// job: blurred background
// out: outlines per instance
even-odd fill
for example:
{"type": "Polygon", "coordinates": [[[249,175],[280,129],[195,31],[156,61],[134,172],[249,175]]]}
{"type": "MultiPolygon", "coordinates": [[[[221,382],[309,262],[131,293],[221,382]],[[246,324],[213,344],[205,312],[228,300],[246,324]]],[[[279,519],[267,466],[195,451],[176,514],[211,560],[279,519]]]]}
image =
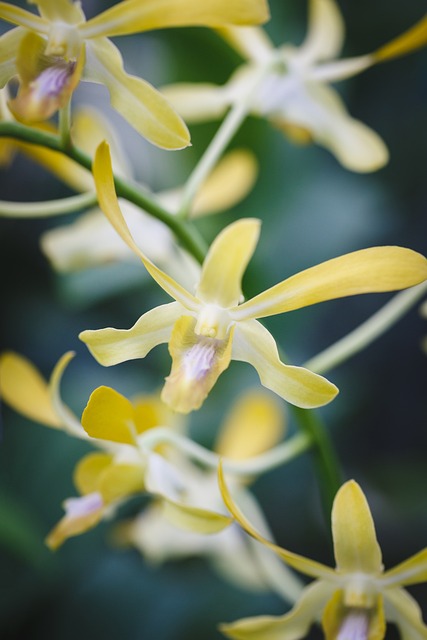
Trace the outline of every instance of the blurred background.
{"type": "MultiPolygon", "coordinates": [[[[46,549],[42,540],[62,515],[61,502],[75,492],[72,482],[73,465],[89,448],[80,442],[33,423],[3,405],[0,450],[0,637],[9,640],[70,640],[75,637],[174,640],[213,639],[221,637],[216,624],[250,615],[284,613],[285,605],[276,594],[243,591],[222,580],[203,559],[195,558],[155,566],[144,561],[136,550],[115,548],[111,539],[112,523],[106,522],[85,535],[70,540],[55,554],[46,549]]],[[[245,215],[263,219],[261,241],[245,276],[244,289],[250,296],[302,269],[343,253],[374,245],[397,244],[427,253],[427,50],[372,69],[338,86],[352,115],[379,132],[390,150],[390,164],[376,173],[361,175],[344,170],[330,153],[319,147],[295,147],[262,119],[248,118],[230,146],[252,148],[259,162],[259,177],[250,197],[230,211],[198,223],[208,242],[229,222],[245,215]]],[[[364,489],[373,513],[386,567],[390,567],[427,545],[427,436],[426,357],[419,348],[427,326],[416,308],[370,347],[327,375],[341,390],[336,402],[320,411],[342,462],[345,478],[355,477],[364,489]]],[[[38,245],[43,231],[71,221],[70,216],[45,221],[0,219],[1,301],[1,347],[27,355],[47,377],[63,352],[73,349],[77,355],[64,377],[63,397],[79,416],[93,388],[106,383],[126,395],[156,390],[170,367],[166,346],[158,348],[144,360],[104,369],[93,360],[77,336],[83,328],[130,327],[142,313],[167,299],[161,290],[149,282],[138,264],[131,285],[109,297],[100,297],[96,272],[89,283],[54,275],[38,245]]],[[[128,70],[159,86],[178,81],[226,82],[240,58],[208,29],[168,29],[117,39],[128,70]]],[[[260,478],[253,487],[278,542],[289,549],[328,563],[332,562],[330,527],[323,517],[312,458],[308,454],[260,478]]],[[[265,322],[293,363],[302,363],[363,322],[390,297],[386,294],[345,299],[272,318],[265,322]]],[[[215,132],[219,122],[191,126],[192,148],[177,152],[160,151],[142,140],[108,108],[105,89],[86,84],[75,94],[75,102],[99,105],[117,126],[138,178],[155,190],[182,185],[215,132]]],[[[424,0],[394,3],[340,0],[347,27],[344,55],[356,55],[371,51],[414,24],[425,12],[424,0]]],[[[210,446],[223,415],[237,391],[257,382],[255,373],[242,363],[231,363],[200,411],[191,416],[191,432],[199,442],[210,446]]],[[[62,197],[73,193],[21,153],[0,174],[0,199],[36,201],[62,197]]],[[[301,42],[305,32],[307,5],[305,0],[270,0],[272,19],[266,28],[275,43],[301,42]]],[[[113,3],[83,0],[87,18],[113,3]]],[[[144,497],[130,501],[121,517],[132,515],[144,505],[144,497]]],[[[427,586],[413,589],[421,605],[427,601],[427,586]]],[[[313,629],[311,638],[321,637],[320,631],[313,629]]],[[[397,637],[391,628],[386,638],[397,637]]]]}

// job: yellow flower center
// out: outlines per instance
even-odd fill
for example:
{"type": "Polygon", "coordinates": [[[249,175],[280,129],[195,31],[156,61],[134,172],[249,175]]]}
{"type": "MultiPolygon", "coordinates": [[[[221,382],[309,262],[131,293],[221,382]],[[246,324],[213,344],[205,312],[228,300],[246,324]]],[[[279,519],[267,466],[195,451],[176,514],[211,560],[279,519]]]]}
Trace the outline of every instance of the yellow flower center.
{"type": "Polygon", "coordinates": [[[376,599],[378,594],[378,590],[372,577],[362,573],[356,573],[346,577],[346,583],[344,589],[344,605],[348,607],[361,608],[372,608],[375,604],[376,599]]]}
{"type": "Polygon", "coordinates": [[[205,304],[202,308],[199,314],[195,328],[195,333],[202,336],[222,340],[226,337],[230,326],[231,320],[227,310],[215,304],[205,304]]]}
{"type": "Polygon", "coordinates": [[[74,60],[79,56],[82,40],[78,27],[74,25],[59,21],[51,23],[47,46],[45,52],[46,56],[57,56],[65,59],[66,60],[74,60]]]}

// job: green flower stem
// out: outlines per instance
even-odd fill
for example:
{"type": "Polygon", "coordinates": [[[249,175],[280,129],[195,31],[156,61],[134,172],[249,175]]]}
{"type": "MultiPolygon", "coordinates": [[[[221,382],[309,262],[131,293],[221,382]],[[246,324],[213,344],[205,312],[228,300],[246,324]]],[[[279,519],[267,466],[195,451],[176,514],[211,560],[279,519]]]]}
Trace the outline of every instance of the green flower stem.
{"type": "Polygon", "coordinates": [[[315,411],[303,409],[294,406],[290,406],[291,411],[298,422],[299,427],[313,445],[313,454],[319,482],[323,506],[326,519],[329,522],[334,498],[343,481],[343,474],[336,454],[331,441],[321,419],[315,411]]]}
{"type": "Polygon", "coordinates": [[[303,366],[317,373],[323,373],[339,365],[366,347],[388,330],[394,324],[415,304],[427,293],[427,281],[397,294],[377,312],[353,331],[305,363],[303,366]]]}
{"type": "MultiPolygon", "coordinates": [[[[224,470],[237,476],[244,476],[259,475],[290,461],[306,450],[311,446],[311,438],[306,432],[296,435],[267,452],[249,459],[235,461],[223,459],[224,470]]],[[[208,467],[216,469],[220,460],[220,456],[186,437],[176,433],[164,427],[160,427],[151,430],[139,439],[140,448],[151,450],[160,444],[171,444],[190,457],[208,467]]]]}
{"type": "Polygon", "coordinates": [[[243,98],[234,104],[224,120],[198,163],[187,181],[184,191],[178,216],[184,220],[189,216],[192,203],[200,187],[211,172],[249,112],[253,95],[258,88],[261,81],[269,71],[271,65],[264,65],[255,76],[243,98]]]}
{"type": "Polygon", "coordinates": [[[59,134],[63,150],[72,146],[71,135],[70,136],[71,126],[71,102],[70,99],[63,108],[59,110],[59,134]]]}
{"type": "MultiPolygon", "coordinates": [[[[173,232],[177,238],[193,257],[201,263],[203,260],[207,250],[206,244],[192,223],[181,220],[160,206],[150,194],[146,192],[138,185],[131,184],[123,178],[115,177],[115,184],[118,197],[123,197],[138,206],[149,214],[165,223],[173,232]]],[[[93,159],[75,146],[68,146],[64,147],[59,136],[14,122],[1,122],[0,127],[0,137],[7,137],[16,139],[27,143],[45,147],[64,154],[91,172],[93,159]]]]}
{"type": "Polygon", "coordinates": [[[49,217],[73,212],[90,207],[94,207],[97,203],[96,193],[90,192],[55,200],[32,202],[13,202],[0,200],[0,217],[27,218],[38,218],[49,217]]]}

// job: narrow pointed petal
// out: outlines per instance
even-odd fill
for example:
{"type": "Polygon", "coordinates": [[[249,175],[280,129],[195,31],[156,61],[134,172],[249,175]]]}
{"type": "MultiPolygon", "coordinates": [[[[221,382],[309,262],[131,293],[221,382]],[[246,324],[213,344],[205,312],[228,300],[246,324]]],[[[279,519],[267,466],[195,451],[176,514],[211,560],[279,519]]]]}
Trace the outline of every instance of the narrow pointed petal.
{"type": "Polygon", "coordinates": [[[61,428],[62,423],[53,406],[47,383],[40,373],[29,360],[16,353],[6,352],[0,356],[0,393],[2,400],[18,412],[30,419],[50,427],[61,428]]]}
{"type": "Polygon", "coordinates": [[[75,353],[70,351],[65,353],[59,360],[53,370],[49,382],[49,391],[52,407],[54,411],[61,423],[62,428],[71,435],[83,439],[87,437],[81,425],[80,421],[67,405],[63,401],[60,392],[60,387],[63,374],[70,361],[74,358],[75,353]]]}
{"type": "Polygon", "coordinates": [[[341,573],[362,573],[378,575],[383,570],[381,551],[377,541],[373,519],[366,499],[360,487],[355,481],[351,480],[347,482],[339,489],[334,500],[332,512],[332,530],[337,571],[341,573]]]}
{"type": "Polygon", "coordinates": [[[221,86],[208,83],[200,83],[196,84],[188,83],[176,83],[161,88],[162,95],[170,102],[173,107],[187,123],[195,123],[213,120],[218,120],[223,117],[231,103],[231,96],[226,86],[221,86]]]}
{"type": "Polygon", "coordinates": [[[47,34],[50,26],[48,21],[32,13],[20,8],[4,2],[0,2],[0,19],[2,19],[13,24],[23,27],[37,33],[47,34]]]}
{"type": "Polygon", "coordinates": [[[243,275],[256,247],[258,241],[260,229],[260,221],[256,219],[241,219],[226,227],[216,238],[210,248],[203,264],[201,278],[196,293],[197,297],[208,303],[216,304],[224,308],[236,305],[242,296],[241,283],[243,275]]]}
{"type": "Polygon", "coordinates": [[[137,246],[129,230],[119,206],[115,190],[110,154],[108,144],[104,142],[97,149],[93,166],[93,173],[100,207],[123,240],[136,255],[140,258],[147,270],[153,278],[169,295],[177,300],[185,307],[190,310],[195,311],[199,309],[199,302],[187,291],[173,279],[154,265],[141,251],[137,246]]]}
{"type": "Polygon", "coordinates": [[[177,302],[159,306],[146,313],[128,330],[121,330],[109,328],[97,330],[87,330],[80,333],[79,337],[88,347],[93,356],[104,366],[111,366],[125,361],[144,357],[154,347],[169,341],[173,326],[183,312],[182,308],[177,302]]]}
{"type": "Polygon", "coordinates": [[[11,78],[15,76],[17,72],[16,67],[16,58],[20,47],[21,41],[26,32],[25,30],[18,27],[7,32],[0,37],[0,89],[2,89],[11,78]]]}
{"type": "Polygon", "coordinates": [[[230,459],[237,460],[249,458],[260,454],[276,445],[284,437],[285,415],[278,402],[274,397],[262,391],[251,390],[239,398],[232,408],[220,430],[215,449],[220,456],[230,459]]]}
{"type": "Polygon", "coordinates": [[[254,185],[258,171],[258,167],[255,155],[246,150],[238,149],[228,153],[218,164],[202,186],[196,196],[192,207],[191,218],[197,218],[210,214],[225,211],[233,207],[246,197],[254,185]]]}
{"type": "Polygon", "coordinates": [[[402,34],[377,50],[372,54],[377,62],[387,61],[388,60],[405,55],[425,46],[427,43],[427,14],[423,18],[412,27],[402,34]]]}
{"type": "Polygon", "coordinates": [[[71,0],[28,0],[32,4],[36,4],[42,17],[49,22],[60,21],[70,24],[77,24],[85,20],[85,16],[80,6],[80,2],[75,2],[71,0]]]}
{"type": "Polygon", "coordinates": [[[232,310],[232,317],[238,321],[250,318],[259,318],[277,314],[315,304],[320,302],[363,293],[382,292],[404,289],[427,280],[427,261],[424,256],[409,249],[393,246],[383,246],[360,250],[327,261],[303,271],[285,280],[232,310]]]}
{"type": "Polygon", "coordinates": [[[189,505],[181,502],[164,499],[162,502],[163,514],[173,525],[185,530],[197,533],[208,534],[215,534],[229,526],[232,521],[231,517],[212,511],[189,505]]]}
{"type": "Polygon", "coordinates": [[[216,30],[243,58],[251,61],[261,63],[269,62],[275,54],[275,48],[273,44],[265,30],[259,27],[224,27],[216,30]]]}
{"type": "Polygon", "coordinates": [[[385,590],[383,594],[384,599],[385,611],[387,619],[398,627],[400,634],[402,640],[427,640],[427,626],[423,623],[421,610],[418,604],[410,594],[403,589],[396,588],[385,590]]]}
{"type": "Polygon", "coordinates": [[[47,545],[51,550],[55,550],[65,542],[68,538],[76,536],[89,530],[98,524],[102,518],[105,507],[101,495],[97,492],[78,498],[71,498],[65,501],[64,506],[66,510],[66,514],[48,535],[45,541],[47,545]]]}
{"type": "Polygon", "coordinates": [[[119,3],[88,21],[81,31],[88,38],[103,36],[115,36],[162,28],[185,26],[206,26],[213,27],[228,24],[244,25],[253,24],[261,24],[270,17],[266,0],[235,0],[231,3],[226,0],[205,0],[196,3],[191,0],[135,0],[126,0],[119,3]]]}
{"type": "Polygon", "coordinates": [[[246,321],[238,324],[235,330],[232,359],[247,362],[256,369],[262,384],[290,403],[303,408],[312,408],[325,405],[333,399],[338,392],[337,387],[324,378],[304,368],[285,364],[280,361],[275,341],[271,334],[258,321],[246,321]]]}
{"type": "Polygon", "coordinates": [[[105,386],[100,386],[91,395],[82,415],[82,425],[86,432],[91,437],[124,444],[135,444],[136,431],[134,423],[134,408],[131,402],[126,398],[113,389],[105,386]]]}
{"type": "Polygon", "coordinates": [[[343,19],[338,6],[335,0],[310,0],[309,11],[309,27],[306,39],[298,50],[297,54],[298,58],[302,57],[306,62],[314,62],[331,59],[337,57],[340,53],[343,45],[345,28],[343,19]]]}
{"type": "Polygon", "coordinates": [[[83,495],[89,494],[98,491],[99,483],[99,478],[104,471],[113,464],[113,455],[100,452],[94,452],[86,455],[78,462],[74,470],[73,477],[74,484],[79,492],[83,495]]]}
{"type": "Polygon", "coordinates": [[[312,624],[317,620],[331,594],[332,586],[322,582],[317,581],[304,589],[297,604],[290,612],[283,616],[260,616],[243,619],[233,623],[220,625],[220,631],[228,637],[238,640],[299,640],[306,637],[312,624]]]}
{"type": "Polygon", "coordinates": [[[227,336],[221,340],[200,336],[195,333],[196,320],[189,316],[182,315],[177,321],[173,329],[169,344],[169,349],[173,362],[171,372],[167,378],[161,394],[162,400],[169,406],[180,413],[188,413],[199,408],[223,371],[229,366],[231,355],[233,335],[233,328],[229,331],[227,336]]]}
{"type": "Polygon", "coordinates": [[[222,467],[220,463],[218,470],[219,487],[225,504],[232,515],[246,532],[254,538],[272,550],[287,564],[298,571],[312,577],[319,578],[334,579],[336,574],[334,570],[322,564],[286,550],[270,542],[261,535],[250,523],[239,508],[232,497],[226,483],[222,467]]]}
{"type": "Polygon", "coordinates": [[[190,138],[188,130],[184,122],[160,93],[147,82],[138,77],[127,74],[124,70],[122,57],[119,51],[112,42],[104,38],[86,42],[87,63],[85,69],[84,79],[106,85],[109,92],[111,104],[138,132],[153,144],[164,149],[181,149],[187,147],[190,143],[190,138]]]}
{"type": "Polygon", "coordinates": [[[427,547],[405,561],[396,566],[390,570],[384,573],[383,580],[386,585],[409,585],[427,581],[427,547]]]}

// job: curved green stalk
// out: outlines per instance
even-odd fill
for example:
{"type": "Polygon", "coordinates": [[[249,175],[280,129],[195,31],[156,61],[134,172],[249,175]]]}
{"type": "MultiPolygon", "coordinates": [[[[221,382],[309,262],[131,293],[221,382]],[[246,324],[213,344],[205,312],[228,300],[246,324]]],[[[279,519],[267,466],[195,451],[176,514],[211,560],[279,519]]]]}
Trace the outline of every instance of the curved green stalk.
{"type": "Polygon", "coordinates": [[[95,193],[89,192],[59,199],[45,201],[29,202],[16,202],[0,200],[0,217],[27,218],[41,218],[48,217],[75,212],[87,208],[96,206],[97,202],[97,198],[95,193]]]}
{"type": "MultiPolygon", "coordinates": [[[[120,177],[115,177],[115,185],[118,197],[123,197],[166,224],[172,231],[185,248],[201,263],[206,253],[206,246],[204,241],[193,224],[189,222],[181,220],[159,205],[151,195],[146,192],[138,185],[132,184],[120,177]]],[[[0,137],[7,137],[17,139],[27,143],[45,147],[64,154],[91,172],[93,159],[75,146],[63,146],[60,136],[14,122],[0,122],[0,137]]]]}

